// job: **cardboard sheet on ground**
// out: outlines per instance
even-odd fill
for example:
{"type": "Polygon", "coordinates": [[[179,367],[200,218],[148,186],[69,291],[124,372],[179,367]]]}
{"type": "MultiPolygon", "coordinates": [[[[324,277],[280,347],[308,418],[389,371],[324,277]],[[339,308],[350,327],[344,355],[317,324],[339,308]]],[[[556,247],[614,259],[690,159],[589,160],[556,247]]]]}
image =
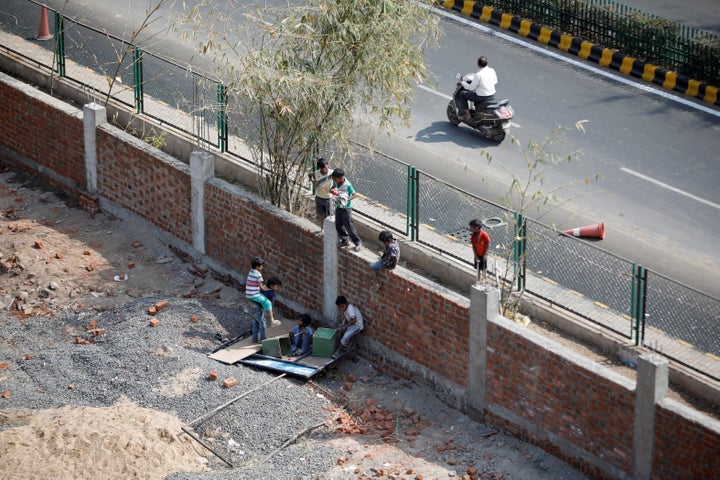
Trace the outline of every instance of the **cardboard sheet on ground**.
{"type": "MultiPolygon", "coordinates": [[[[233,364],[256,353],[259,353],[262,349],[261,345],[253,342],[251,336],[249,336],[241,340],[217,351],[209,355],[208,357],[227,364],[233,364]]],[[[279,319],[282,325],[266,328],[266,337],[269,338],[286,335],[297,325],[297,322],[283,318],[279,319]]]]}

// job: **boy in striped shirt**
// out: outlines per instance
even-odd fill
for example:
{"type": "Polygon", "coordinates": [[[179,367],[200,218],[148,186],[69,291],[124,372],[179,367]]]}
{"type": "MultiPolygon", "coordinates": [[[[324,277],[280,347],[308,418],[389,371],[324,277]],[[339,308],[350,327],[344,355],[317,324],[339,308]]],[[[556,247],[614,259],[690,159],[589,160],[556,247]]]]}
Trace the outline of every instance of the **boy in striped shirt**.
{"type": "Polygon", "coordinates": [[[262,273],[264,266],[264,260],[260,257],[254,257],[251,262],[251,269],[246,278],[245,294],[247,299],[257,303],[260,309],[259,315],[251,320],[251,324],[252,338],[254,342],[260,342],[266,338],[266,327],[262,313],[264,311],[268,312],[268,316],[273,327],[281,324],[273,318],[272,302],[261,292],[268,289],[264,284],[262,273]]]}

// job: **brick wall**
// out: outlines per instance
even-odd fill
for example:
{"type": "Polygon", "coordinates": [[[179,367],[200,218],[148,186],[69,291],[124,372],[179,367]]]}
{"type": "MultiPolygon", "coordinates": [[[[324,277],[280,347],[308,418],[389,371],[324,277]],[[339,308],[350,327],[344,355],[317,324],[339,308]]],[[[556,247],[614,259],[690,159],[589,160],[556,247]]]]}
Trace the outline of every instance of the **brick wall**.
{"type": "Polygon", "coordinates": [[[267,261],[263,274],[265,279],[276,274],[283,282],[282,295],[295,300],[305,308],[315,310],[322,304],[323,289],[322,285],[323,251],[322,239],[308,230],[309,222],[303,224],[286,212],[260,201],[243,190],[218,180],[212,180],[206,184],[205,195],[206,208],[205,245],[207,255],[244,276],[249,271],[251,259],[256,256],[261,256],[267,261]]]}
{"type": "Polygon", "coordinates": [[[375,281],[375,273],[369,268],[369,260],[361,256],[342,252],[339,257],[339,293],[345,295],[360,308],[364,318],[364,337],[373,340],[388,349],[449,380],[462,387],[467,385],[468,347],[467,343],[469,324],[468,306],[459,304],[438,290],[430,290],[406,277],[383,271],[381,291],[375,292],[371,287],[375,281]]]}
{"type": "Polygon", "coordinates": [[[64,176],[70,181],[71,188],[84,187],[86,181],[85,177],[84,146],[82,116],[80,111],[54,99],[39,99],[30,87],[16,88],[11,84],[16,82],[0,82],[0,135],[3,147],[12,152],[64,176]]]}
{"type": "Polygon", "coordinates": [[[103,125],[97,132],[97,186],[100,196],[115,204],[152,223],[161,229],[170,233],[184,242],[192,244],[191,207],[191,195],[189,169],[187,165],[169,157],[108,125],[103,125]]]}
{"type": "MultiPolygon", "coordinates": [[[[626,382],[613,380],[600,365],[555,350],[547,341],[543,342],[525,332],[492,322],[488,324],[487,399],[486,420],[537,444],[596,478],[627,477],[632,468],[633,394],[626,382]]],[[[429,371],[464,389],[468,385],[469,302],[407,274],[396,272],[386,274],[381,292],[372,292],[374,274],[368,266],[369,254],[339,253],[339,291],[360,307],[366,319],[365,337],[417,369],[429,371]]],[[[205,184],[206,254],[220,264],[245,276],[252,256],[261,255],[269,262],[264,276],[280,275],[284,283],[283,295],[296,300],[302,307],[319,311],[322,304],[323,240],[313,234],[307,221],[296,218],[223,181],[214,178],[205,184]]],[[[190,180],[188,167],[110,126],[98,129],[98,195],[173,234],[188,245],[192,242],[190,211],[190,180]]],[[[3,76],[0,82],[0,151],[15,152],[3,158],[16,163],[24,158],[41,165],[79,185],[84,185],[82,130],[79,112],[39,93],[28,93],[30,87],[19,87],[3,76]]],[[[654,479],[711,478],[720,470],[720,429],[706,428],[699,416],[662,406],[657,407],[654,479]]],[[[376,351],[374,357],[392,367],[392,362],[376,351]]],[[[402,374],[414,375],[406,368],[402,374]]]]}
{"type": "Polygon", "coordinates": [[[653,478],[662,479],[704,480],[720,478],[720,437],[703,423],[704,419],[671,401],[665,400],[656,406],[655,427],[655,438],[653,466],[653,478]]]}
{"type": "MultiPolygon", "coordinates": [[[[592,362],[579,364],[560,352],[553,351],[491,322],[488,327],[488,345],[492,346],[487,359],[487,394],[489,402],[516,415],[526,421],[521,423],[539,427],[540,431],[551,432],[564,442],[579,448],[588,454],[616,466],[625,471],[632,469],[632,442],[634,414],[634,392],[590,369],[592,362]]],[[[523,428],[518,421],[514,426],[502,420],[505,427],[562,458],[566,455],[530,429],[523,428]]],[[[590,463],[576,459],[572,463],[595,478],[604,478],[603,474],[590,463]]]]}

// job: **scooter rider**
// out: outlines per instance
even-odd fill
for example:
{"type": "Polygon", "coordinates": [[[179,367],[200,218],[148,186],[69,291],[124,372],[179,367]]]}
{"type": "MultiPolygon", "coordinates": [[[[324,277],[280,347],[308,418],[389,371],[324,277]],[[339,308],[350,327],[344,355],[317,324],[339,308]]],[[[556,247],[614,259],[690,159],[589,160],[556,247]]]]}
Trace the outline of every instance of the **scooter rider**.
{"type": "Polygon", "coordinates": [[[467,109],[468,101],[473,101],[477,107],[486,102],[491,102],[494,100],[495,88],[497,81],[497,76],[495,70],[488,66],[488,59],[484,56],[479,56],[477,63],[479,70],[474,74],[469,74],[464,77],[461,82],[465,90],[459,95],[461,100],[457,106],[458,110],[458,115],[461,119],[470,120],[470,111],[467,109]]]}

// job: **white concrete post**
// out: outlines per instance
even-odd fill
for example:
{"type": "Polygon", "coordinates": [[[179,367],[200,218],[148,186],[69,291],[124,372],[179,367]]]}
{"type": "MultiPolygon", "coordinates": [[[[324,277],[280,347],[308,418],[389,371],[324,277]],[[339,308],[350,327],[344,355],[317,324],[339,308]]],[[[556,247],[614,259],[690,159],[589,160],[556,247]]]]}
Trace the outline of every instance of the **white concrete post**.
{"type": "Polygon", "coordinates": [[[84,148],[85,168],[86,172],[86,181],[85,190],[91,195],[97,195],[97,146],[96,135],[97,127],[107,121],[107,113],[105,107],[92,102],[83,106],[83,112],[84,148]]]}
{"type": "Polygon", "coordinates": [[[655,406],[666,396],[668,389],[668,361],[655,355],[647,354],[637,358],[637,377],[634,420],[633,451],[633,480],[650,480],[652,476],[653,449],[655,437],[654,430],[655,406]]]}
{"type": "Polygon", "coordinates": [[[191,217],[193,244],[194,249],[205,255],[205,227],[204,204],[204,192],[205,182],[209,179],[214,177],[214,156],[209,153],[200,151],[193,151],[190,156],[191,194],[191,217]]]}
{"type": "Polygon", "coordinates": [[[335,321],[337,309],[335,303],[338,293],[338,244],[339,240],[335,226],[335,216],[330,216],[325,219],[323,225],[323,316],[327,319],[335,321]]]}
{"type": "Polygon", "coordinates": [[[471,418],[481,421],[484,419],[484,412],[487,405],[486,396],[487,354],[487,332],[489,319],[498,314],[498,294],[495,290],[486,291],[474,285],[471,289],[469,317],[469,354],[467,400],[468,414],[471,418]]]}

